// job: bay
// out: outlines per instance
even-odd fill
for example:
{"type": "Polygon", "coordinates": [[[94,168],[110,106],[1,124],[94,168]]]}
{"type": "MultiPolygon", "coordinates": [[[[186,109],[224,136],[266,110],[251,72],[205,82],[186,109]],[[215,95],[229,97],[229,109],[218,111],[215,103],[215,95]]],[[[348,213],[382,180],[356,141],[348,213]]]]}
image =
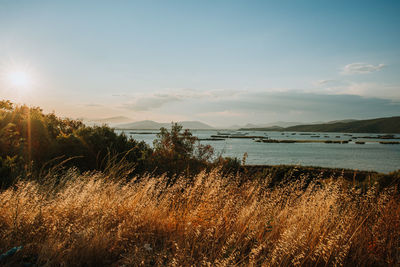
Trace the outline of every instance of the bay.
{"type": "MultiPolygon", "coordinates": [[[[379,139],[371,137],[383,136],[382,134],[362,133],[353,133],[349,134],[339,133],[306,133],[247,131],[233,132],[235,131],[222,131],[224,133],[248,136],[261,136],[265,138],[277,140],[308,140],[312,142],[308,143],[270,143],[256,142],[257,138],[227,138],[221,141],[199,141],[203,144],[209,144],[214,147],[216,157],[219,155],[242,159],[244,154],[247,153],[246,164],[253,165],[276,165],[285,164],[350,169],[374,171],[386,173],[400,169],[400,144],[381,144],[380,141],[399,141],[400,135],[394,135],[394,139],[379,139]],[[325,140],[339,141],[350,141],[346,144],[324,143],[325,140]],[[356,141],[361,142],[365,142],[365,144],[355,144],[356,141]]],[[[147,142],[151,147],[156,136],[157,131],[135,130],[117,130],[117,132],[123,132],[127,135],[132,136],[135,140],[147,142]]],[[[192,130],[193,135],[201,139],[205,139],[218,134],[217,130],[192,130]]]]}

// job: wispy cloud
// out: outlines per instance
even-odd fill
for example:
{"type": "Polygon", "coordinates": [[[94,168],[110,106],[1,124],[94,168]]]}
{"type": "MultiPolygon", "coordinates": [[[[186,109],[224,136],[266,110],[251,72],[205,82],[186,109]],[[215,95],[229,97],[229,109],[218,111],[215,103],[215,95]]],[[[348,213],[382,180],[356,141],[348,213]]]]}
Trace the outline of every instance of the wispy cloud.
{"type": "Polygon", "coordinates": [[[341,73],[346,75],[361,74],[366,74],[378,71],[385,67],[387,65],[383,64],[380,64],[376,65],[364,63],[352,63],[345,66],[344,67],[341,73]]]}
{"type": "Polygon", "coordinates": [[[352,95],[356,95],[366,97],[373,97],[391,99],[400,99],[400,85],[396,84],[381,83],[375,82],[357,82],[349,80],[333,79],[328,80],[321,80],[313,82],[314,88],[310,88],[309,90],[305,90],[302,92],[309,93],[321,93],[331,95],[345,94],[352,95]]]}
{"type": "Polygon", "coordinates": [[[103,105],[97,104],[85,104],[86,107],[91,107],[96,108],[103,107],[103,105]]]}
{"type": "Polygon", "coordinates": [[[86,104],[82,104],[83,106],[88,107],[98,108],[99,107],[104,107],[104,105],[100,104],[93,103],[90,103],[86,104]]]}
{"type": "Polygon", "coordinates": [[[353,82],[346,86],[342,92],[342,93],[351,94],[369,97],[381,97],[393,100],[399,100],[399,96],[400,86],[391,84],[378,83],[368,82],[363,82],[359,83],[353,82]]]}
{"type": "Polygon", "coordinates": [[[359,118],[389,116],[397,114],[400,107],[399,103],[397,103],[389,99],[385,99],[370,97],[365,97],[353,94],[340,94],[296,93],[289,92],[281,93],[266,93],[261,92],[257,93],[244,93],[240,99],[227,99],[206,107],[211,112],[219,112],[223,107],[225,111],[228,107],[232,112],[248,115],[246,116],[241,116],[249,121],[260,120],[264,119],[264,122],[279,120],[288,120],[292,119],[299,120],[320,120],[355,117],[359,118]]]}
{"type": "Polygon", "coordinates": [[[123,104],[123,108],[124,108],[135,111],[147,111],[152,109],[159,108],[166,104],[173,102],[181,101],[182,100],[178,97],[174,95],[168,94],[151,94],[153,95],[149,95],[134,97],[133,100],[123,104]]]}
{"type": "Polygon", "coordinates": [[[313,85],[318,86],[330,84],[331,83],[336,81],[332,79],[326,79],[324,80],[320,80],[313,82],[313,85]]]}
{"type": "MultiPolygon", "coordinates": [[[[328,88],[336,88],[346,86],[350,83],[348,82],[350,81],[338,79],[327,79],[323,80],[319,80],[311,83],[318,89],[319,89],[319,93],[321,88],[327,89],[328,88]]],[[[307,91],[309,90],[305,90],[303,91],[307,91]]],[[[315,90],[310,90],[313,91],[315,90]]]]}
{"type": "Polygon", "coordinates": [[[207,99],[211,101],[226,97],[231,97],[238,93],[234,91],[228,90],[217,90],[201,91],[190,89],[181,89],[179,90],[168,90],[162,93],[160,92],[136,95],[127,97],[128,101],[122,105],[123,108],[135,111],[148,111],[154,109],[161,108],[161,107],[174,102],[178,102],[190,99],[207,99]]]}
{"type": "Polygon", "coordinates": [[[227,118],[234,117],[241,117],[245,116],[245,114],[241,112],[237,112],[229,110],[224,110],[224,111],[206,112],[196,114],[197,116],[202,117],[229,117],[227,118]]]}

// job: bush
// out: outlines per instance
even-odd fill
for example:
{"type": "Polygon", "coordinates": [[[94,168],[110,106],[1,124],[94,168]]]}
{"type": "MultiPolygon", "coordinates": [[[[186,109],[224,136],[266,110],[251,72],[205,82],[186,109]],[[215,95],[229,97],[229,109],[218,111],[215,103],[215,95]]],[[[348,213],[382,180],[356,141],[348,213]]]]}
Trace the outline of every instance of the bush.
{"type": "Polygon", "coordinates": [[[189,130],[182,131],[182,127],[176,123],[172,123],[170,132],[165,128],[161,128],[156,140],[154,140],[154,144],[153,165],[157,173],[165,173],[169,176],[185,172],[188,174],[195,174],[197,173],[209,165],[214,152],[213,148],[209,145],[202,145],[197,138],[193,136],[189,130]]]}
{"type": "Polygon", "coordinates": [[[106,126],[97,126],[91,127],[85,126],[81,121],[59,118],[54,113],[46,114],[38,107],[16,106],[8,100],[0,102],[0,186],[9,185],[16,176],[37,176],[45,168],[50,168],[62,161],[72,158],[65,166],[77,166],[81,171],[94,170],[104,170],[107,166],[107,161],[112,158],[114,162],[122,159],[134,164],[136,173],[147,171],[148,160],[153,150],[143,142],[138,142],[122,134],[116,134],[114,130],[106,126]]]}

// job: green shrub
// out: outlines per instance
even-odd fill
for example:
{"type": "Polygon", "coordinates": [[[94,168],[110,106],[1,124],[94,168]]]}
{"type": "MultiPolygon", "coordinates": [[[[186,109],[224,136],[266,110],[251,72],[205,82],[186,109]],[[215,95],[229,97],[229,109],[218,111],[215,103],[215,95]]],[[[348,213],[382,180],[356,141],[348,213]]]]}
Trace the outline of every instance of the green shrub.
{"type": "Polygon", "coordinates": [[[80,121],[60,118],[53,114],[45,114],[39,107],[17,106],[7,100],[0,103],[0,171],[1,185],[7,185],[17,176],[36,176],[46,168],[50,168],[71,157],[71,160],[66,163],[66,167],[77,166],[81,171],[94,170],[104,170],[107,166],[107,161],[112,158],[114,162],[122,159],[134,164],[136,172],[144,172],[148,167],[149,158],[152,153],[151,148],[143,142],[138,142],[122,134],[118,134],[112,129],[107,126],[98,126],[90,127],[86,126],[80,121]]]}
{"type": "Polygon", "coordinates": [[[157,173],[165,173],[169,176],[180,174],[184,172],[188,174],[196,174],[209,165],[214,152],[213,148],[209,145],[201,145],[197,137],[193,136],[191,132],[187,129],[182,131],[182,127],[176,123],[172,123],[170,132],[165,128],[161,128],[156,140],[154,140],[154,153],[152,159],[152,163],[157,173]]]}

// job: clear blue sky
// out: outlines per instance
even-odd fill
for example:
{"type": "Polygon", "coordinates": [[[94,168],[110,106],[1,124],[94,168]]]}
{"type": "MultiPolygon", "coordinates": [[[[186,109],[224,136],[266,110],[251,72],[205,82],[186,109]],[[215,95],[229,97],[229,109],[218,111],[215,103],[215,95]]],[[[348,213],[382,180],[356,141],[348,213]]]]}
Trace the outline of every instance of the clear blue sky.
{"type": "Polygon", "coordinates": [[[152,119],[158,121],[185,120],[200,120],[215,126],[248,123],[266,123],[280,120],[291,121],[311,121],[400,115],[400,1],[205,1],[28,1],[0,0],[0,96],[22,103],[39,106],[63,116],[94,118],[117,116],[126,116],[133,120],[152,119]],[[23,89],[8,80],[12,71],[25,73],[29,82],[23,89]]]}

